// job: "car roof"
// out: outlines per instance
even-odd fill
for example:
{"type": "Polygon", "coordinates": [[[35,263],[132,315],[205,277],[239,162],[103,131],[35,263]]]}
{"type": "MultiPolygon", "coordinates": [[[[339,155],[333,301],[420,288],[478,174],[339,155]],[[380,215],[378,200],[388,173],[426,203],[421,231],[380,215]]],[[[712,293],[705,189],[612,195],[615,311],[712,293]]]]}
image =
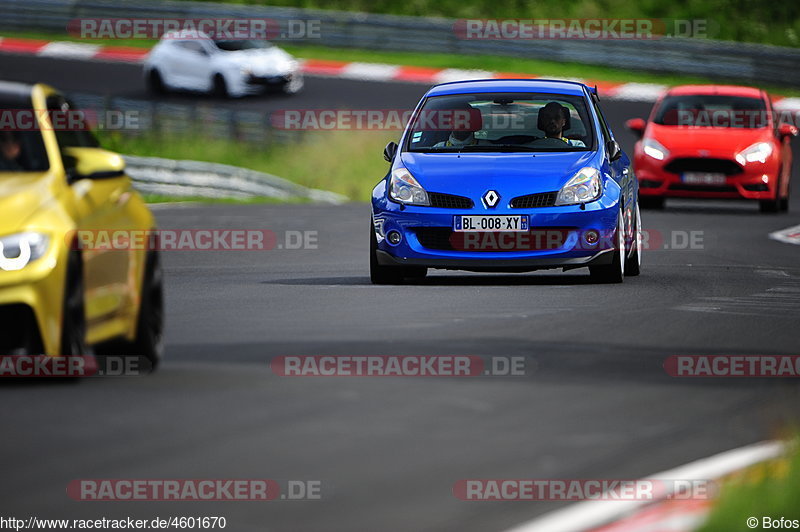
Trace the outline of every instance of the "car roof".
{"type": "Polygon", "coordinates": [[[583,89],[594,91],[579,82],[564,80],[534,79],[485,79],[481,80],[460,81],[441,84],[431,88],[426,95],[435,96],[470,93],[491,92],[539,92],[572,95],[584,95],[583,89]]]}
{"type": "Polygon", "coordinates": [[[164,33],[161,38],[161,41],[165,41],[170,42],[186,40],[204,40],[208,41],[212,40],[210,36],[203,32],[195,29],[183,29],[179,30],[175,30],[164,33]]]}
{"type": "Polygon", "coordinates": [[[670,88],[667,95],[716,95],[737,96],[759,98],[763,97],[763,90],[754,87],[730,85],[684,85],[670,88]]]}
{"type": "Polygon", "coordinates": [[[32,95],[33,85],[24,83],[0,81],[0,101],[7,106],[18,106],[22,108],[27,108],[32,106],[32,95]]]}

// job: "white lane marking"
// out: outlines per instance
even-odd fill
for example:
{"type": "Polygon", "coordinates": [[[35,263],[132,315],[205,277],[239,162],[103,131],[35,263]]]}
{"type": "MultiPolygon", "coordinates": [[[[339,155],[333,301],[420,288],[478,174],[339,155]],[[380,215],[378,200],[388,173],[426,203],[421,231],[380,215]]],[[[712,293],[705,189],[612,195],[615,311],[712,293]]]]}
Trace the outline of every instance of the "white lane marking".
{"type": "Polygon", "coordinates": [[[339,77],[358,80],[383,81],[390,81],[395,77],[400,69],[397,65],[374,63],[351,62],[339,73],[339,77]]]}
{"type": "Polygon", "coordinates": [[[795,226],[791,227],[778,231],[769,234],[769,238],[778,241],[790,244],[800,245],[800,224],[795,226]]]}
{"type": "Polygon", "coordinates": [[[609,99],[619,100],[640,101],[647,102],[656,101],[660,95],[668,89],[667,85],[640,83],[625,83],[607,92],[609,99]]]}
{"type": "MultiPolygon", "coordinates": [[[[650,504],[655,501],[615,501],[612,505],[607,501],[599,500],[578,503],[563,509],[555,511],[508,530],[507,532],[580,532],[601,526],[617,520],[631,512],[650,504]]],[[[767,441],[731,450],[647,477],[666,481],[673,480],[704,480],[717,479],[757,463],[780,456],[787,446],[781,441],[767,441]]]]}
{"type": "Polygon", "coordinates": [[[440,71],[433,76],[433,83],[442,83],[458,81],[462,81],[482,79],[493,79],[496,73],[483,70],[470,70],[449,68],[440,71]]]}
{"type": "Polygon", "coordinates": [[[102,46],[85,43],[78,43],[53,41],[47,44],[36,54],[40,56],[44,56],[66,58],[73,58],[86,59],[94,57],[100,50],[102,46]]]}

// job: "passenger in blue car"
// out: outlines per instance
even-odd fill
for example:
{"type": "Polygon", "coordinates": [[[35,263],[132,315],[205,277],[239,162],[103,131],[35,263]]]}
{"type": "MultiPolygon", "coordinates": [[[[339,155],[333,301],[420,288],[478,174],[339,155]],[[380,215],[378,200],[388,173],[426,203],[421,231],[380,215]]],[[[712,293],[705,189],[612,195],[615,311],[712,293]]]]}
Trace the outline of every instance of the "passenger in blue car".
{"type": "Polygon", "coordinates": [[[556,139],[562,141],[570,146],[581,147],[585,147],[584,142],[574,139],[569,139],[563,136],[564,132],[570,129],[570,112],[565,106],[553,101],[541,108],[538,115],[538,128],[544,132],[546,137],[535,142],[541,144],[545,142],[552,142],[547,139],[556,139]]]}
{"type": "Polygon", "coordinates": [[[456,106],[452,109],[444,111],[439,111],[441,118],[448,118],[452,119],[459,124],[459,128],[451,132],[447,140],[435,144],[432,148],[444,148],[449,147],[462,148],[466,146],[471,146],[483,144],[480,140],[475,137],[475,132],[480,131],[482,127],[482,121],[480,111],[479,111],[467,103],[463,103],[456,106]]]}

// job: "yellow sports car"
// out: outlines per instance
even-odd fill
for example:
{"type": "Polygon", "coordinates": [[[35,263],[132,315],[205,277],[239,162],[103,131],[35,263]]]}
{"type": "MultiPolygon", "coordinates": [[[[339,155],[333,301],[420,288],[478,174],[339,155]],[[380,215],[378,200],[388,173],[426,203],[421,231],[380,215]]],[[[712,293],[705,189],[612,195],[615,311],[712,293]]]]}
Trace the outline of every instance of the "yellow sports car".
{"type": "Polygon", "coordinates": [[[157,250],[144,246],[103,247],[81,245],[77,239],[82,234],[145,232],[155,229],[155,219],[125,173],[124,160],[119,155],[101,149],[94,136],[65,97],[49,86],[0,82],[0,135],[0,356],[15,355],[84,356],[92,353],[144,357],[156,366],[163,352],[163,280],[157,250]]]}

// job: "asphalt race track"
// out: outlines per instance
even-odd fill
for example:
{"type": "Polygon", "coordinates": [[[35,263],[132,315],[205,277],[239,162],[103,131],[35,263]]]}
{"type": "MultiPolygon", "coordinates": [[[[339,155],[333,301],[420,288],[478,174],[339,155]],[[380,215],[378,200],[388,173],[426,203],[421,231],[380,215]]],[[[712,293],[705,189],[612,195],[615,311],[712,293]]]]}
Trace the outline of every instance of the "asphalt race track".
{"type": "MultiPolygon", "coordinates": [[[[421,284],[395,287],[371,286],[368,277],[367,204],[158,207],[161,229],[240,228],[318,232],[318,249],[227,252],[187,251],[165,253],[168,316],[167,357],[162,370],[153,376],[92,379],[79,383],[3,384],[0,394],[3,427],[0,502],[4,514],[58,518],[224,516],[233,531],[479,531],[500,530],[562,506],[555,502],[463,502],[452,496],[454,482],[467,478],[634,479],[721,451],[776,436],[789,420],[797,421],[800,385],[781,379],[679,379],[668,376],[661,365],[670,355],[755,354],[798,355],[798,318],[800,314],[800,248],[768,240],[767,233],[800,223],[800,195],[794,195],[789,215],[761,215],[754,203],[670,202],[664,212],[644,211],[644,228],[671,241],[671,235],[702,231],[702,249],[654,249],[644,255],[643,274],[620,285],[593,285],[584,270],[516,275],[482,275],[437,271],[421,284]],[[64,493],[70,480],[85,479],[244,478],[322,480],[322,500],[254,502],[75,502],[64,493]],[[279,355],[394,355],[526,356],[528,375],[515,377],[435,378],[295,378],[275,376],[268,363],[279,355]]],[[[0,55],[0,78],[48,82],[67,91],[100,92],[143,97],[137,67],[0,55]]],[[[395,107],[413,105],[425,87],[309,78],[307,92],[296,99],[251,98],[227,105],[395,107]]],[[[646,114],[649,105],[604,101],[604,109],[625,150],[631,149],[632,137],[621,128],[625,119],[646,114]]]]}

